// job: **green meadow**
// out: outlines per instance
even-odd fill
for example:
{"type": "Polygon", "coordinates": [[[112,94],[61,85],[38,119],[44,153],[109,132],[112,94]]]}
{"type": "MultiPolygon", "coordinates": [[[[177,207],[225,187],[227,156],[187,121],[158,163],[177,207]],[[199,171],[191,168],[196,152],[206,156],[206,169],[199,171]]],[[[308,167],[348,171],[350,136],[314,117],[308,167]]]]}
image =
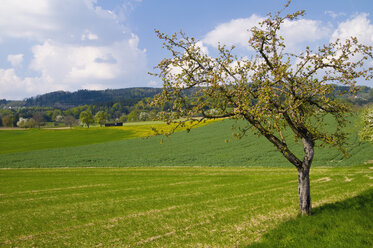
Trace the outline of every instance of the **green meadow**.
{"type": "MultiPolygon", "coordinates": [[[[182,130],[169,137],[147,137],[152,134],[151,127],[166,129],[166,125],[159,123],[134,123],[123,127],[58,129],[0,130],[0,203],[0,247],[373,247],[373,148],[371,144],[359,141],[354,119],[347,128],[350,133],[348,150],[351,157],[343,158],[337,150],[326,147],[317,148],[311,172],[311,192],[314,214],[309,217],[298,217],[297,172],[266,140],[250,134],[241,139],[233,139],[231,126],[237,124],[230,120],[215,122],[193,129],[188,133],[182,130]]],[[[293,141],[292,146],[300,153],[299,145],[293,141]]]]}
{"type": "Polygon", "coordinates": [[[315,215],[305,218],[297,218],[297,173],[293,168],[227,167],[139,167],[135,168],[88,168],[20,169],[0,170],[1,199],[0,204],[0,247],[236,247],[279,247],[372,247],[373,243],[373,211],[372,168],[362,167],[324,168],[314,168],[311,175],[312,197],[315,215]]]}

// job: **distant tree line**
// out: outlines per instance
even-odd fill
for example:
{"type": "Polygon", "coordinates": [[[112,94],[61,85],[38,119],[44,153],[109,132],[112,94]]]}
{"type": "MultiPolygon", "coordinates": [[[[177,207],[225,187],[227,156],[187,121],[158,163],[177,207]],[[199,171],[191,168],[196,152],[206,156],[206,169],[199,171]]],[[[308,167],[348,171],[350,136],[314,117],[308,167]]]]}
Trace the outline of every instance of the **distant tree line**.
{"type": "Polygon", "coordinates": [[[136,104],[140,100],[147,97],[152,97],[157,94],[161,92],[161,90],[157,88],[147,88],[142,88],[111,89],[97,91],[87,90],[79,90],[75,92],[67,92],[61,91],[53,92],[26,99],[25,102],[25,106],[30,107],[54,107],[62,109],[65,109],[84,105],[88,105],[101,103],[103,104],[119,102],[124,106],[131,106],[136,104]]]}
{"type": "MultiPolygon", "coordinates": [[[[17,127],[31,128],[40,127],[47,124],[54,126],[62,125],[72,127],[80,124],[88,127],[95,123],[102,126],[106,123],[124,122],[145,121],[157,119],[157,114],[160,110],[159,109],[149,108],[145,103],[148,98],[146,98],[132,105],[123,105],[122,102],[93,104],[80,106],[67,109],[63,109],[52,107],[32,107],[4,108],[0,109],[0,126],[11,127],[17,127]]],[[[165,105],[165,109],[161,109],[164,111],[167,107],[165,105]]]]}
{"type": "Polygon", "coordinates": [[[11,127],[15,126],[32,127],[38,126],[35,122],[34,113],[40,113],[43,118],[42,124],[50,123],[59,124],[64,124],[67,126],[71,126],[79,124],[80,116],[82,112],[90,112],[97,119],[99,119],[98,124],[103,125],[108,122],[148,120],[152,114],[142,113],[137,105],[140,100],[151,97],[161,92],[160,88],[149,88],[143,87],[141,88],[112,89],[97,91],[85,90],[81,90],[74,92],[70,92],[58,91],[45,94],[19,101],[0,100],[0,126],[6,126],[11,127]]]}
{"type": "MultiPolygon", "coordinates": [[[[11,127],[39,127],[46,124],[54,126],[58,125],[71,126],[82,125],[89,126],[81,120],[81,112],[90,112],[94,121],[90,120],[89,125],[96,124],[102,126],[106,123],[142,121],[154,120],[158,119],[158,111],[169,111],[170,106],[166,105],[159,109],[149,107],[146,103],[147,99],[151,98],[156,94],[160,93],[160,89],[154,88],[132,88],[128,89],[97,91],[80,90],[72,93],[68,92],[54,92],[21,101],[16,101],[0,100],[0,126],[11,127]],[[86,103],[92,101],[92,104],[84,104],[77,106],[73,106],[81,102],[86,103]],[[118,99],[118,101],[106,101],[106,100],[118,99]]],[[[349,92],[349,88],[345,86],[335,86],[334,97],[339,98],[343,101],[347,101],[357,106],[363,106],[373,102],[373,89],[365,86],[359,86],[359,90],[357,94],[341,94],[344,92],[349,92]]]]}

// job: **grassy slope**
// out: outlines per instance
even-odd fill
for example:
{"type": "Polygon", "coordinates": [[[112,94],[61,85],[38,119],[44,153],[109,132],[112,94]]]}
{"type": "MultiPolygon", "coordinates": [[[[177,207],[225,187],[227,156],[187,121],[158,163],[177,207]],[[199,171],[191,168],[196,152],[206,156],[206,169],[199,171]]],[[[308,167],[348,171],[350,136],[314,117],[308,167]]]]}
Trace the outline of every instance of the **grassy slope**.
{"type": "Polygon", "coordinates": [[[261,241],[248,246],[248,248],[281,247],[307,247],[311,248],[326,247],[373,247],[373,187],[359,195],[333,204],[326,204],[313,210],[315,214],[307,218],[298,217],[282,223],[264,235],[261,241]]]}
{"type": "Polygon", "coordinates": [[[237,245],[244,246],[260,240],[264,233],[268,232],[257,246],[271,247],[281,245],[285,247],[324,247],[333,247],[333,241],[339,247],[373,247],[372,186],[372,170],[366,167],[314,168],[311,174],[312,198],[314,207],[329,204],[317,209],[314,217],[297,219],[297,175],[295,169],[275,168],[155,168],[143,167],[141,168],[75,168],[0,170],[0,247],[93,247],[97,246],[110,247],[204,247],[232,247],[237,245]],[[298,234],[306,235],[297,239],[298,234]]]}
{"type": "MultiPolygon", "coordinates": [[[[160,142],[163,137],[155,137],[148,139],[132,139],[82,146],[41,150],[0,155],[0,167],[6,168],[13,167],[66,167],[96,166],[101,167],[109,166],[113,167],[122,166],[222,166],[289,166],[289,164],[272,145],[262,137],[259,138],[250,134],[239,141],[233,138],[227,143],[223,141],[232,137],[231,127],[234,121],[225,120],[225,121],[213,123],[209,125],[194,129],[189,134],[185,132],[179,132],[164,140],[162,146],[160,142]]],[[[349,128],[352,133],[349,149],[351,157],[345,160],[336,149],[327,148],[317,148],[313,166],[323,166],[358,165],[373,159],[373,145],[359,142],[354,126],[350,124],[349,128]]],[[[302,151],[301,145],[292,143],[300,155],[302,151]]],[[[89,130],[78,130],[77,134],[89,132],[89,130]]],[[[136,128],[144,128],[144,126],[132,126],[136,128]]]]}

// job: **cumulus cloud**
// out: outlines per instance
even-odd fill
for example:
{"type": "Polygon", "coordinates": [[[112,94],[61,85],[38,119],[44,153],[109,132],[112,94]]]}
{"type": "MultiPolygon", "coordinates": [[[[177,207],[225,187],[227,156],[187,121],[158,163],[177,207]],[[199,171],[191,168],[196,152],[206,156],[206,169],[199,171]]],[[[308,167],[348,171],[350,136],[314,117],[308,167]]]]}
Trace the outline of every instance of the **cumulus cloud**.
{"type": "Polygon", "coordinates": [[[9,62],[10,62],[13,67],[16,67],[22,64],[24,55],[22,54],[10,54],[9,56],[8,54],[8,58],[7,56],[9,62]]]}
{"type": "MultiPolygon", "coordinates": [[[[339,24],[337,28],[333,33],[330,39],[331,42],[335,41],[339,39],[343,41],[352,37],[356,37],[360,43],[367,45],[373,46],[373,25],[368,18],[369,14],[365,13],[360,13],[339,24]]],[[[373,81],[368,82],[364,81],[358,81],[358,84],[363,84],[368,86],[373,87],[373,81]]],[[[368,66],[373,67],[373,61],[370,61],[368,66]]],[[[359,57],[355,58],[356,59],[359,57]]]]}
{"type": "Polygon", "coordinates": [[[0,7],[0,38],[8,37],[19,38],[40,39],[43,35],[43,33],[52,31],[57,29],[57,26],[52,17],[53,13],[51,3],[51,1],[41,0],[26,1],[22,0],[2,0],[0,7]]]}
{"type": "Polygon", "coordinates": [[[247,47],[250,36],[249,30],[263,20],[263,17],[258,16],[254,14],[251,17],[247,18],[234,19],[227,23],[220,24],[213,30],[206,34],[205,38],[202,40],[206,44],[215,47],[217,47],[219,43],[230,46],[234,45],[238,45],[243,47],[247,47]]]}
{"type": "Polygon", "coordinates": [[[97,0],[62,0],[58,1],[42,0],[2,0],[0,6],[0,38],[25,38],[32,41],[43,41],[47,39],[52,39],[63,40],[66,42],[79,42],[83,36],[87,40],[98,38],[101,33],[103,37],[107,36],[112,39],[115,36],[119,36],[125,32],[130,32],[128,28],[119,24],[117,15],[112,11],[103,9],[96,4],[97,0]]]}
{"type": "Polygon", "coordinates": [[[15,40],[24,46],[18,46],[19,54],[8,54],[8,60],[13,67],[9,69],[1,69],[0,81],[2,79],[0,94],[0,98],[7,98],[18,99],[55,90],[100,89],[139,86],[147,81],[146,53],[144,49],[139,48],[139,38],[125,23],[121,22],[116,12],[104,9],[98,5],[96,0],[63,0],[59,1],[39,0],[2,0],[0,7],[0,41],[15,40]],[[21,63],[23,71],[15,70],[21,63]],[[37,75],[33,77],[23,77],[19,75],[37,75]],[[23,54],[28,54],[25,58],[23,54]]]}
{"type": "Polygon", "coordinates": [[[204,45],[205,44],[201,41],[198,41],[196,44],[197,48],[198,46],[200,50],[203,54],[208,55],[208,47],[204,45]]]}
{"type": "Polygon", "coordinates": [[[138,72],[145,72],[145,64],[146,60],[144,51],[137,48],[138,42],[138,37],[134,35],[131,39],[116,42],[107,46],[88,46],[70,45],[62,44],[47,40],[44,44],[33,47],[34,58],[31,63],[30,68],[36,71],[40,71],[43,76],[48,76],[52,78],[57,78],[68,84],[76,84],[83,80],[91,81],[94,80],[108,80],[122,77],[131,78],[135,78],[138,72]]]}
{"type": "Polygon", "coordinates": [[[331,37],[331,41],[335,41],[337,39],[343,40],[347,39],[351,37],[356,37],[359,41],[368,45],[373,45],[373,24],[371,24],[367,13],[362,13],[360,14],[355,16],[339,24],[338,27],[333,33],[331,37]]]}
{"type": "MultiPolygon", "coordinates": [[[[323,44],[328,41],[332,42],[337,39],[344,40],[352,36],[357,37],[360,42],[364,44],[373,46],[373,25],[368,18],[369,14],[365,13],[356,14],[345,21],[337,23],[335,27],[330,23],[324,23],[318,20],[300,19],[291,21],[285,20],[280,31],[280,35],[283,36],[287,51],[296,52],[302,50],[306,46],[318,46],[323,44]]],[[[247,42],[251,38],[250,30],[265,18],[254,14],[247,18],[234,19],[229,22],[223,23],[217,26],[211,31],[206,34],[203,40],[203,44],[216,48],[220,42],[223,45],[233,46],[243,49],[244,53],[252,51],[247,42]]],[[[334,19],[345,16],[344,12],[338,13],[331,11],[324,12],[334,19]]],[[[372,82],[364,82],[357,83],[368,85],[372,87],[372,82]]],[[[373,62],[370,62],[369,66],[373,66],[373,62]]]]}
{"type": "Polygon", "coordinates": [[[301,19],[293,21],[286,20],[284,23],[280,33],[285,39],[285,44],[291,49],[304,48],[301,46],[305,46],[305,44],[309,44],[313,42],[319,41],[329,37],[331,30],[328,26],[324,25],[321,21],[305,19],[301,19]]]}
{"type": "Polygon", "coordinates": [[[29,77],[23,78],[18,77],[15,72],[14,68],[8,69],[0,69],[0,98],[5,98],[13,100],[18,100],[23,98],[19,96],[28,96],[35,95],[40,93],[40,88],[44,88],[46,92],[49,91],[53,91],[59,89],[54,85],[47,82],[53,79],[36,77],[32,78],[29,77]]]}
{"type": "MultiPolygon", "coordinates": [[[[249,49],[248,40],[250,39],[251,35],[250,29],[259,24],[259,22],[263,21],[265,18],[254,14],[247,18],[243,18],[231,20],[230,22],[221,24],[207,34],[203,40],[204,43],[216,48],[219,43],[230,46],[234,45],[249,49]]],[[[306,42],[313,42],[327,37],[330,33],[330,29],[321,23],[320,21],[304,19],[291,21],[287,20],[283,23],[280,33],[285,39],[285,43],[289,49],[297,49],[298,46],[306,42]]]]}

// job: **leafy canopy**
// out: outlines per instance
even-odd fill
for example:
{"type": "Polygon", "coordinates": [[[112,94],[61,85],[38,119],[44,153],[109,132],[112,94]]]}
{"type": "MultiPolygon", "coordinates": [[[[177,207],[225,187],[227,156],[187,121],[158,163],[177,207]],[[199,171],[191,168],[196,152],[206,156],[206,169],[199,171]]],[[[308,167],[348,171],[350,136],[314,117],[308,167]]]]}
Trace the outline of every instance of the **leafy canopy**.
{"type": "Polygon", "coordinates": [[[156,34],[163,42],[163,47],[169,50],[172,56],[161,61],[155,68],[159,70],[155,75],[163,80],[163,92],[154,99],[153,105],[171,104],[170,111],[162,112],[162,117],[169,122],[176,121],[181,123],[199,116],[203,119],[227,117],[246,120],[248,124],[246,128],[241,128],[238,136],[244,135],[246,131],[252,130],[258,134],[263,135],[281,151],[286,158],[296,166],[301,166],[302,161],[291,152],[283,133],[285,128],[291,129],[296,139],[305,140],[312,146],[316,140],[321,146],[326,144],[338,147],[342,152],[345,141],[345,135],[341,129],[345,122],[345,116],[349,109],[347,105],[330,97],[334,87],[332,83],[349,86],[352,92],[355,91],[356,79],[361,78],[368,80],[372,78],[372,68],[365,67],[363,63],[372,58],[372,48],[359,43],[357,39],[352,37],[344,41],[338,40],[314,50],[309,47],[297,54],[287,52],[284,39],[280,34],[281,25],[287,20],[292,21],[304,15],[304,11],[283,15],[284,9],[274,14],[269,13],[266,19],[250,30],[251,34],[248,45],[254,54],[251,58],[234,56],[234,47],[228,48],[223,45],[218,45],[218,56],[213,57],[203,52],[197,41],[182,32],[168,35],[156,30],[156,34]],[[325,119],[332,116],[337,123],[332,133],[327,131],[325,119]]]}
{"type": "Polygon", "coordinates": [[[99,125],[100,123],[100,126],[104,125],[106,122],[107,115],[104,111],[100,111],[96,113],[95,118],[96,121],[99,125]]]}
{"type": "Polygon", "coordinates": [[[81,123],[87,125],[89,128],[90,124],[93,124],[94,122],[94,118],[91,111],[89,110],[85,110],[87,111],[82,111],[80,114],[80,115],[79,119],[81,123]]]}

